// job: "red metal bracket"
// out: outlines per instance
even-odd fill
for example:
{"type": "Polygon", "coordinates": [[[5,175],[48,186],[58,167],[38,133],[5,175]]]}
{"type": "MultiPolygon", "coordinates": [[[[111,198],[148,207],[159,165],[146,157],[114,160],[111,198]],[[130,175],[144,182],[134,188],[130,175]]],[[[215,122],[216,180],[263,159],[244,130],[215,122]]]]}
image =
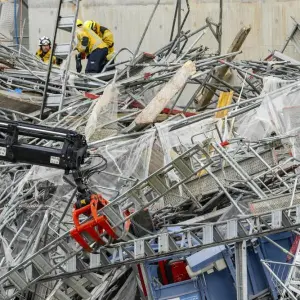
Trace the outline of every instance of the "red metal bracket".
{"type": "Polygon", "coordinates": [[[98,210],[102,208],[110,202],[104,199],[100,195],[92,194],[90,204],[78,209],[73,209],[73,219],[75,227],[70,231],[70,235],[81,245],[85,251],[91,252],[92,250],[83,234],[87,234],[96,242],[100,244],[104,245],[105,243],[101,237],[102,234],[106,233],[114,239],[118,238],[108,220],[106,216],[102,215],[98,216],[98,210]],[[79,217],[81,214],[90,215],[94,218],[86,222],[80,224],[79,217]]]}

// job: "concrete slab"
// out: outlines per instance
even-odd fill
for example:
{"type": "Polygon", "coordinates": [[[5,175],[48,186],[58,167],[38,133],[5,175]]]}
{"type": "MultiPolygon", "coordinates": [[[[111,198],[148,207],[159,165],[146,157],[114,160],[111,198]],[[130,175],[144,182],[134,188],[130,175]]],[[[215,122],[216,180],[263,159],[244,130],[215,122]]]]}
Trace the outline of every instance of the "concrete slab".
{"type": "Polygon", "coordinates": [[[0,91],[0,108],[4,108],[13,110],[18,111],[24,113],[31,113],[35,111],[40,109],[40,105],[41,97],[34,96],[30,96],[25,94],[19,94],[14,92],[0,91]]]}

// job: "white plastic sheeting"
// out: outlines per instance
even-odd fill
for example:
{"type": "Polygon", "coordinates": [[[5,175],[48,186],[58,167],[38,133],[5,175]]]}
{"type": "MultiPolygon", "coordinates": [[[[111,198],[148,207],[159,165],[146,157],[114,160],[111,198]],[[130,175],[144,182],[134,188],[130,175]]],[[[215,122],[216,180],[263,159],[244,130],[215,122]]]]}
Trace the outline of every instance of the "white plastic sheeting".
{"type": "MultiPolygon", "coordinates": [[[[176,130],[170,131],[171,127],[178,122],[169,122],[160,124],[156,124],[156,126],[163,151],[164,155],[165,164],[169,163],[176,158],[176,153],[173,149],[177,147],[184,146],[183,152],[186,151],[186,147],[188,148],[194,144],[199,143],[203,143],[211,139],[219,140],[219,138],[216,129],[216,125],[220,126],[221,119],[217,120],[211,119],[206,119],[190,125],[180,128],[176,130]]],[[[170,180],[179,180],[175,172],[169,172],[170,180]]]]}
{"type": "Polygon", "coordinates": [[[263,88],[261,94],[262,95],[267,95],[267,94],[285,87],[289,85],[294,83],[295,81],[282,80],[282,79],[275,77],[264,77],[263,80],[263,88]]]}
{"type": "Polygon", "coordinates": [[[294,99],[294,100],[298,100],[298,105],[288,107],[284,107],[282,111],[283,112],[283,116],[284,128],[287,133],[293,136],[289,138],[289,141],[292,146],[292,153],[295,158],[300,159],[300,117],[299,119],[300,113],[300,106],[299,99],[300,93],[298,93],[298,99],[294,99]]]}
{"type": "Polygon", "coordinates": [[[63,178],[64,174],[64,170],[60,170],[58,169],[40,166],[34,165],[36,166],[32,166],[31,171],[29,176],[29,180],[35,181],[46,180],[56,185],[63,185],[64,183],[63,178]]]}
{"type": "Polygon", "coordinates": [[[85,130],[85,135],[88,142],[94,133],[96,129],[100,129],[107,124],[113,122],[117,120],[118,100],[118,90],[113,82],[107,86],[104,91],[103,95],[98,98],[96,103],[88,120],[85,130]]]}
{"type": "MultiPolygon", "coordinates": [[[[260,106],[256,111],[250,112],[245,116],[237,131],[239,135],[251,141],[255,141],[267,137],[273,132],[277,135],[286,135],[291,137],[288,140],[292,147],[293,156],[299,159],[300,157],[300,121],[299,117],[300,111],[300,83],[293,83],[287,82],[277,79],[277,88],[279,83],[282,87],[278,92],[266,94],[260,106]]],[[[271,89],[276,88],[276,83],[270,85],[271,89]]]]}
{"type": "Polygon", "coordinates": [[[269,77],[265,80],[262,94],[264,97],[259,107],[250,111],[239,119],[242,121],[238,125],[237,132],[239,136],[251,141],[256,141],[268,136],[273,132],[280,134],[285,134],[286,130],[283,117],[283,109],[297,104],[297,98],[299,95],[297,89],[298,84],[276,78],[269,77]]]}
{"type": "Polygon", "coordinates": [[[7,241],[0,233],[0,237],[1,241],[4,254],[6,263],[6,265],[10,265],[13,264],[14,260],[12,254],[12,250],[11,250],[7,241]]]}
{"type": "MultiPolygon", "coordinates": [[[[110,200],[116,197],[134,184],[138,178],[138,180],[142,180],[148,177],[149,166],[155,135],[155,130],[150,131],[145,133],[140,137],[133,139],[127,139],[122,141],[118,141],[98,148],[96,152],[104,156],[107,161],[107,168],[102,172],[91,177],[90,186],[96,191],[100,193],[108,200],[110,200]]],[[[99,159],[95,158],[93,161],[93,165],[99,164],[99,159]]]]}

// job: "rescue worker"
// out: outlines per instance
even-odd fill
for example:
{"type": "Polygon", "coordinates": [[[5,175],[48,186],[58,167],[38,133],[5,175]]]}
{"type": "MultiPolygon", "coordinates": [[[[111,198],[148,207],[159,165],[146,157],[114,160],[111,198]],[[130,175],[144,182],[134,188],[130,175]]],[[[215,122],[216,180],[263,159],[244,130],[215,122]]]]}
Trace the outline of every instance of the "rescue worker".
{"type": "Polygon", "coordinates": [[[87,58],[88,60],[86,68],[85,73],[100,73],[102,70],[106,62],[106,57],[108,53],[108,47],[106,43],[93,31],[86,26],[82,25],[81,24],[80,20],[77,20],[77,28],[76,32],[77,38],[77,44],[75,48],[79,53],[76,57],[76,66],[77,72],[81,72],[82,67],[81,63],[81,59],[87,58]]]}
{"type": "MultiPolygon", "coordinates": [[[[40,48],[38,49],[36,53],[36,57],[43,61],[43,62],[48,63],[50,59],[51,53],[51,41],[48,37],[44,36],[39,39],[39,44],[40,48]]],[[[52,59],[52,63],[59,66],[62,62],[62,59],[57,58],[53,55],[52,59]]]]}
{"type": "Polygon", "coordinates": [[[84,26],[92,30],[102,39],[104,43],[106,43],[108,50],[108,54],[106,58],[106,60],[107,62],[111,60],[114,54],[114,38],[112,32],[107,28],[92,20],[87,20],[89,21],[85,21],[83,25],[84,26]]]}

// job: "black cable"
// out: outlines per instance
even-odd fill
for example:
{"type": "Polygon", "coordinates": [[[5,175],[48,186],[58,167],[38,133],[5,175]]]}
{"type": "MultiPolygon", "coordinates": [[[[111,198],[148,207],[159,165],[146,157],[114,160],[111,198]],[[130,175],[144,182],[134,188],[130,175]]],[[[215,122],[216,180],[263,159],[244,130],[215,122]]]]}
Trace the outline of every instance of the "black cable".
{"type": "Polygon", "coordinates": [[[87,185],[88,182],[91,176],[95,175],[93,174],[98,174],[104,171],[107,167],[107,159],[106,159],[100,154],[93,154],[89,156],[92,158],[99,158],[101,159],[99,163],[92,167],[83,171],[82,170],[81,176],[86,185],[87,185]]]}

